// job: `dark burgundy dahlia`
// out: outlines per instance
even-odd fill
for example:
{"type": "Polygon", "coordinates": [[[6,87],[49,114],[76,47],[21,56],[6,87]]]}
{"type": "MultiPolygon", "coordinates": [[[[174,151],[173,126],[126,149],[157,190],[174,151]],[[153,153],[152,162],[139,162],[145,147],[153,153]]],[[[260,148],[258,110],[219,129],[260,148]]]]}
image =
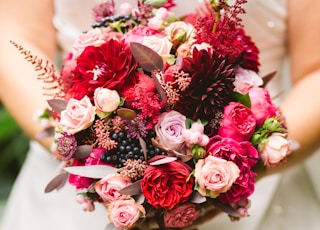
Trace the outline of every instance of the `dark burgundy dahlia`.
{"type": "Polygon", "coordinates": [[[74,71],[74,75],[72,81],[72,85],[68,92],[68,97],[72,97],[80,100],[83,96],[87,95],[92,99],[95,88],[102,87],[117,90],[123,89],[124,86],[132,85],[137,81],[136,70],[138,64],[135,60],[130,50],[130,47],[123,42],[111,39],[98,47],[92,46],[87,46],[77,60],[77,65],[74,71]]]}
{"type": "Polygon", "coordinates": [[[181,67],[181,70],[190,75],[191,81],[189,86],[185,91],[181,92],[181,98],[175,105],[174,109],[194,120],[199,119],[209,121],[209,127],[213,127],[212,125],[217,122],[217,114],[223,114],[224,107],[231,101],[233,100],[233,95],[235,75],[232,65],[229,64],[226,57],[219,56],[209,50],[200,50],[194,49],[192,56],[183,59],[181,67]]]}

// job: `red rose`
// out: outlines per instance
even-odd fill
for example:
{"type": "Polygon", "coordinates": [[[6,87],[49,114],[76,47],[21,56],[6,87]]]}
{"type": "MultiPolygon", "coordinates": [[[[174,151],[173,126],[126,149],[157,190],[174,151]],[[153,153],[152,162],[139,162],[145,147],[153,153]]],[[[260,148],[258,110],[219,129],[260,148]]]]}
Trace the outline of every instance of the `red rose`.
{"type": "Polygon", "coordinates": [[[74,78],[71,80],[72,84],[71,88],[68,92],[68,98],[72,97],[76,99],[81,99],[84,95],[88,95],[92,99],[95,89],[99,87],[106,88],[113,90],[122,90],[124,86],[133,85],[136,81],[136,69],[138,65],[133,56],[130,50],[130,47],[123,42],[112,39],[107,41],[99,47],[90,46],[86,47],[77,60],[77,65],[74,71],[74,78]]]}
{"type": "Polygon", "coordinates": [[[232,138],[237,141],[246,141],[250,139],[255,129],[256,125],[255,117],[251,110],[247,107],[237,102],[230,102],[224,109],[224,113],[222,123],[218,131],[218,134],[224,137],[232,138]]]}
{"type": "Polygon", "coordinates": [[[259,156],[258,151],[254,148],[250,142],[246,141],[238,142],[231,138],[224,138],[218,135],[211,138],[207,147],[206,151],[208,155],[212,155],[233,162],[237,165],[240,170],[240,175],[234,183],[230,190],[225,193],[221,193],[218,198],[224,203],[237,202],[241,200],[245,200],[252,194],[254,190],[255,178],[256,174],[252,170],[252,168],[256,163],[259,156]]]}
{"type": "MultiPolygon", "coordinates": [[[[191,172],[191,168],[185,163],[177,160],[172,162],[164,164],[154,166],[150,165],[145,171],[144,176],[141,181],[141,186],[142,192],[146,199],[148,203],[157,208],[162,208],[170,210],[176,206],[176,205],[187,201],[193,192],[194,181],[191,177],[188,181],[188,178],[191,172]]],[[[158,160],[167,157],[165,156],[157,156],[153,158],[152,157],[152,161],[158,160]]]]}

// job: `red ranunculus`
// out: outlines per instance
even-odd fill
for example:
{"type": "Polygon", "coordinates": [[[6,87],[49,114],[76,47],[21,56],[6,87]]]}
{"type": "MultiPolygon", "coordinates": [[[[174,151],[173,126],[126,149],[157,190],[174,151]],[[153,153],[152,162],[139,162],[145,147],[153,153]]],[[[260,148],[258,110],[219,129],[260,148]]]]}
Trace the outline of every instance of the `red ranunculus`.
{"type": "Polygon", "coordinates": [[[240,170],[240,174],[229,191],[225,193],[221,193],[218,198],[224,203],[237,202],[241,200],[245,200],[254,192],[254,188],[255,178],[256,174],[252,171],[252,167],[256,164],[259,155],[257,151],[250,142],[246,141],[238,142],[231,138],[224,138],[218,135],[211,138],[207,147],[206,151],[208,155],[212,155],[233,162],[238,166],[240,170]]]}
{"type": "Polygon", "coordinates": [[[251,110],[247,107],[237,102],[230,102],[224,109],[224,113],[222,123],[218,131],[218,134],[224,137],[228,137],[232,138],[237,141],[246,141],[250,139],[255,129],[256,125],[255,117],[251,110]]]}
{"type": "MultiPolygon", "coordinates": [[[[148,203],[157,208],[162,208],[170,210],[176,205],[187,201],[191,195],[193,191],[194,183],[194,179],[190,178],[188,181],[188,178],[191,172],[191,168],[185,163],[178,160],[172,162],[164,164],[157,165],[151,166],[153,165],[148,166],[141,181],[141,186],[142,192],[146,199],[148,203]]],[[[165,156],[157,156],[153,158],[152,157],[152,161],[158,160],[167,157],[165,156]]]]}
{"type": "Polygon", "coordinates": [[[99,87],[106,88],[113,90],[122,90],[124,86],[136,84],[136,73],[135,71],[138,65],[133,56],[130,50],[130,47],[123,42],[112,39],[107,41],[99,47],[87,46],[77,60],[77,65],[74,71],[74,76],[71,82],[72,85],[68,92],[67,98],[72,97],[76,99],[80,99],[85,95],[89,96],[92,100],[95,89],[99,87]]]}

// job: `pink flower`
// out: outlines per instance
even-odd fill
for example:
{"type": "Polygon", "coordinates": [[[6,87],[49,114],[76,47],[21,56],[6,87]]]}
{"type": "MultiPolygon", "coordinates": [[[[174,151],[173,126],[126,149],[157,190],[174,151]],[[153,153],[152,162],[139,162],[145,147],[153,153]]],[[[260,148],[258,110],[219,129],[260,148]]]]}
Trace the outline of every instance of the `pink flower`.
{"type": "Polygon", "coordinates": [[[128,32],[123,35],[123,38],[127,44],[130,44],[132,42],[137,42],[142,44],[143,42],[143,38],[146,36],[150,36],[155,35],[161,37],[165,37],[156,30],[152,29],[146,26],[137,26],[128,32]]]}
{"type": "Polygon", "coordinates": [[[171,23],[165,28],[165,32],[170,41],[175,42],[183,43],[187,41],[193,37],[194,35],[194,27],[190,24],[182,21],[178,21],[176,22],[171,23]]]}
{"type": "Polygon", "coordinates": [[[122,3],[121,3],[119,7],[119,13],[124,15],[129,16],[132,12],[133,7],[132,6],[130,3],[126,2],[122,3]]]}
{"type": "Polygon", "coordinates": [[[100,88],[96,88],[94,94],[94,102],[97,109],[103,112],[107,112],[108,113],[112,112],[116,110],[120,104],[120,97],[117,91],[99,87],[100,88]]]}
{"type": "Polygon", "coordinates": [[[151,36],[146,36],[143,38],[143,42],[142,44],[150,48],[156,52],[161,56],[165,57],[169,55],[171,51],[172,45],[172,44],[166,37],[162,38],[161,38],[157,36],[153,35],[151,36]]]}
{"type": "Polygon", "coordinates": [[[82,209],[82,210],[86,212],[87,211],[91,212],[95,210],[95,207],[93,201],[84,196],[85,195],[80,194],[76,196],[76,201],[81,205],[82,209]]]}
{"type": "Polygon", "coordinates": [[[122,189],[127,186],[131,184],[131,182],[129,178],[122,177],[119,173],[116,173],[108,175],[97,182],[96,182],[95,186],[95,190],[99,195],[104,202],[109,203],[118,200],[123,200],[128,198],[128,195],[124,195],[119,192],[122,189]]]}
{"type": "Polygon", "coordinates": [[[268,90],[260,87],[253,87],[249,90],[249,94],[251,102],[251,109],[255,117],[257,125],[257,127],[261,127],[266,119],[271,117],[280,116],[280,113],[277,107],[272,101],[270,96],[268,90]]]}
{"type": "Polygon", "coordinates": [[[222,123],[218,131],[218,134],[224,137],[228,137],[238,141],[242,141],[250,139],[256,127],[256,123],[254,115],[252,111],[247,107],[237,102],[230,102],[224,109],[224,113],[222,123]]]}
{"type": "MultiPolygon", "coordinates": [[[[104,148],[94,148],[87,158],[77,159],[73,159],[72,166],[78,166],[97,165],[106,165],[108,164],[100,160],[100,156],[105,153],[104,152],[104,148]]],[[[90,178],[72,174],[70,174],[69,177],[69,183],[74,186],[78,189],[83,189],[87,188],[92,184],[98,180],[96,179],[90,178]]]]}
{"type": "Polygon", "coordinates": [[[192,224],[195,219],[199,216],[200,212],[201,211],[197,210],[196,205],[191,203],[186,203],[188,204],[184,204],[177,206],[173,209],[166,212],[165,211],[164,218],[164,223],[166,227],[171,228],[181,228],[186,227],[192,224]]]}
{"type": "Polygon", "coordinates": [[[115,226],[116,227],[120,229],[125,229],[133,227],[136,222],[140,217],[144,216],[146,212],[143,206],[137,203],[132,199],[128,199],[130,200],[118,200],[111,203],[108,207],[108,216],[110,220],[115,226]]]}
{"type": "Polygon", "coordinates": [[[61,112],[61,117],[60,124],[67,130],[64,130],[70,134],[74,134],[87,128],[92,125],[93,122],[95,117],[95,109],[90,100],[89,97],[85,96],[80,100],[78,100],[71,98],[68,102],[67,106],[65,110],[61,112]]]}
{"type": "Polygon", "coordinates": [[[290,142],[279,133],[274,133],[264,142],[263,142],[259,145],[259,149],[261,152],[261,157],[264,163],[267,167],[274,167],[282,163],[286,160],[286,158],[291,152],[289,146],[290,146],[290,142]]]}
{"type": "Polygon", "coordinates": [[[229,161],[210,155],[203,159],[199,159],[195,166],[195,174],[196,190],[203,196],[209,196],[213,198],[217,197],[220,193],[224,193],[228,191],[239,175],[240,171],[236,164],[231,161],[229,161]]]}
{"type": "Polygon", "coordinates": [[[161,145],[162,145],[167,148],[178,152],[182,150],[184,146],[184,142],[182,134],[185,129],[186,129],[185,124],[186,117],[178,112],[171,110],[173,111],[163,113],[159,116],[159,120],[155,128],[157,139],[161,145]]]}
{"type": "Polygon", "coordinates": [[[190,129],[186,129],[182,132],[183,138],[187,146],[189,147],[193,145],[207,146],[205,145],[207,145],[209,141],[209,137],[208,136],[204,134],[204,126],[200,122],[196,122],[192,124],[190,129]]]}
{"type": "Polygon", "coordinates": [[[251,70],[240,68],[242,67],[237,67],[239,68],[235,68],[235,79],[234,83],[235,87],[235,91],[243,94],[247,94],[250,88],[254,87],[258,87],[263,85],[263,81],[261,77],[255,72],[251,70]]]}
{"type": "Polygon", "coordinates": [[[74,43],[73,46],[73,53],[75,56],[76,57],[80,56],[80,55],[84,49],[88,46],[99,46],[105,42],[103,34],[102,34],[100,29],[96,28],[96,29],[89,30],[89,31],[80,35],[74,43]]]}
{"type": "Polygon", "coordinates": [[[211,138],[208,145],[206,150],[208,155],[210,155],[234,162],[240,170],[240,175],[234,183],[228,192],[219,194],[219,198],[223,203],[237,202],[241,200],[245,200],[254,192],[255,176],[256,175],[252,170],[252,168],[256,163],[259,157],[258,151],[254,148],[250,142],[246,141],[238,142],[231,138],[224,138],[218,135],[211,138]]]}

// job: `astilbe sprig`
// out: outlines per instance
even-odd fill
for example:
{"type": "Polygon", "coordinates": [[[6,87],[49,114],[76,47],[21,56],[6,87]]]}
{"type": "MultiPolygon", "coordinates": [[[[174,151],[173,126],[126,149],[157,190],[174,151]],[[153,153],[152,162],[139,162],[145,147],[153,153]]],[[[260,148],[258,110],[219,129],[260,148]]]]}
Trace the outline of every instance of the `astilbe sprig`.
{"type": "Polygon", "coordinates": [[[43,94],[50,97],[57,98],[64,98],[65,92],[64,87],[64,83],[60,77],[56,74],[56,71],[54,66],[49,60],[45,60],[35,55],[30,51],[25,49],[24,47],[13,41],[10,41],[11,44],[18,49],[19,52],[24,56],[27,61],[31,63],[35,67],[35,71],[38,72],[37,79],[41,81],[45,84],[43,87],[44,92],[43,94]]]}
{"type": "Polygon", "coordinates": [[[93,124],[93,128],[95,132],[96,138],[96,142],[98,147],[101,147],[107,150],[110,150],[116,147],[118,143],[110,138],[110,130],[112,130],[112,129],[108,123],[104,120],[102,120],[98,119],[97,121],[96,119],[94,126],[93,124]]]}

